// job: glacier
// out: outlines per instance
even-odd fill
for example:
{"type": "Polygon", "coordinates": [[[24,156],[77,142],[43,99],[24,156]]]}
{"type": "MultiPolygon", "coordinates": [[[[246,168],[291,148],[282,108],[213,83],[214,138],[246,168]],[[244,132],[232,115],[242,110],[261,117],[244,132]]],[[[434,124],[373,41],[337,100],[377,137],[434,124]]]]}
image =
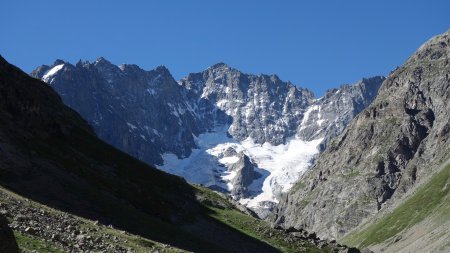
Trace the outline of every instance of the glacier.
{"type": "Polygon", "coordinates": [[[253,209],[264,208],[263,203],[270,202],[277,203],[281,193],[287,192],[299,178],[302,173],[310,167],[316,155],[319,154],[319,145],[323,140],[323,138],[316,139],[311,141],[305,141],[296,136],[287,140],[286,144],[274,145],[267,142],[263,144],[258,144],[250,137],[240,142],[235,140],[227,134],[229,126],[221,126],[209,132],[201,134],[195,138],[197,148],[193,149],[192,154],[184,158],[179,158],[175,155],[171,153],[167,153],[163,154],[164,164],[158,167],[169,173],[183,177],[189,182],[199,184],[216,189],[219,187],[228,192],[234,188],[231,182],[236,175],[236,171],[230,171],[230,166],[238,161],[237,155],[226,156],[226,150],[232,148],[238,152],[242,152],[258,165],[257,171],[267,171],[259,174],[266,175],[258,179],[255,179],[249,187],[252,192],[258,193],[248,198],[235,199],[243,205],[253,209]]]}

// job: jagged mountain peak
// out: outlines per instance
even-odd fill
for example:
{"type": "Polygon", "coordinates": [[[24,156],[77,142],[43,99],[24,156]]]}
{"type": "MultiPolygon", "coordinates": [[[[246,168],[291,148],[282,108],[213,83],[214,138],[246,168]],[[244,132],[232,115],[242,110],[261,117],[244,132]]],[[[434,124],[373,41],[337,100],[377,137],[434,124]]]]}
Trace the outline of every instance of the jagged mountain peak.
{"type": "MultiPolygon", "coordinates": [[[[160,74],[169,75],[171,75],[169,70],[166,66],[162,65],[158,66],[155,68],[147,71],[143,69],[139,66],[135,64],[130,64],[126,63],[118,65],[116,65],[112,63],[104,57],[101,56],[96,59],[96,61],[92,63],[95,66],[101,68],[107,68],[112,69],[119,70],[123,72],[135,72],[133,73],[140,72],[156,72],[160,74]]],[[[85,62],[89,63],[88,61],[85,62]]]]}
{"type": "Polygon", "coordinates": [[[167,67],[161,65],[151,70],[147,71],[135,64],[122,64],[118,66],[112,63],[104,57],[98,57],[93,63],[86,60],[79,60],[75,65],[75,66],[68,62],[58,59],[51,66],[45,65],[40,66],[34,70],[31,74],[34,77],[41,79],[50,84],[55,79],[62,75],[67,71],[78,74],[77,78],[84,75],[90,75],[89,79],[98,74],[99,74],[103,80],[111,85],[116,85],[113,83],[123,83],[125,79],[132,80],[136,83],[144,82],[148,83],[152,83],[154,78],[156,82],[160,84],[166,82],[173,84],[176,82],[167,67]],[[138,80],[140,78],[143,80],[138,80]]]}
{"type": "Polygon", "coordinates": [[[370,77],[365,77],[363,78],[359,81],[357,82],[360,83],[369,82],[382,79],[384,80],[386,78],[385,76],[377,75],[376,76],[370,77]]]}
{"type": "Polygon", "coordinates": [[[165,66],[163,65],[159,65],[161,66],[157,66],[154,70],[158,73],[162,75],[172,76],[169,69],[165,66]]]}
{"type": "Polygon", "coordinates": [[[101,56],[100,56],[96,59],[95,63],[112,63],[109,61],[105,58],[101,56]]]}
{"type": "MultiPolygon", "coordinates": [[[[110,68],[117,68],[117,66],[105,58],[100,56],[91,64],[97,67],[110,68]]],[[[89,63],[88,61],[85,62],[89,63]]]]}
{"type": "MultiPolygon", "coordinates": [[[[373,76],[371,77],[364,77],[357,81],[355,84],[347,83],[342,84],[339,88],[340,90],[345,89],[351,88],[352,86],[356,86],[360,85],[369,86],[374,84],[372,83],[377,83],[381,82],[385,80],[385,77],[383,76],[373,76]]],[[[333,90],[337,90],[334,88],[331,89],[331,91],[333,90]]],[[[329,90],[327,90],[327,94],[328,92],[329,90]]]]}
{"type": "Polygon", "coordinates": [[[317,100],[321,100],[329,98],[335,96],[340,93],[343,92],[350,91],[355,89],[370,88],[377,90],[385,79],[387,78],[383,76],[374,76],[372,77],[365,77],[359,80],[355,83],[353,84],[349,83],[345,83],[340,85],[339,88],[335,88],[327,89],[322,97],[317,100]]]}
{"type": "Polygon", "coordinates": [[[259,74],[245,73],[222,62],[220,62],[213,65],[201,73],[213,75],[215,77],[220,76],[224,74],[239,76],[241,75],[252,78],[257,78],[270,80],[273,84],[277,84],[282,83],[289,86],[295,86],[294,84],[289,81],[285,82],[280,79],[278,75],[274,74],[269,74],[261,73],[259,74]]]}
{"type": "Polygon", "coordinates": [[[144,72],[146,71],[137,65],[135,64],[131,64],[125,63],[127,64],[122,64],[120,65],[120,69],[124,72],[144,72]]]}
{"type": "Polygon", "coordinates": [[[188,74],[188,75],[180,80],[180,84],[186,88],[200,93],[205,89],[211,89],[212,87],[205,87],[205,84],[210,83],[215,83],[217,85],[233,86],[242,92],[247,93],[251,87],[247,84],[258,83],[258,86],[264,86],[265,88],[276,87],[277,92],[285,92],[292,89],[296,93],[300,93],[309,100],[314,99],[314,93],[308,89],[300,87],[289,81],[282,81],[277,74],[265,74],[263,73],[259,74],[245,73],[222,62],[220,62],[212,66],[201,72],[188,74]],[[282,89],[277,89],[282,86],[282,89]]]}
{"type": "Polygon", "coordinates": [[[86,67],[86,66],[90,64],[90,62],[86,60],[79,59],[75,65],[75,67],[80,68],[86,67]]]}
{"type": "Polygon", "coordinates": [[[54,63],[53,62],[53,66],[64,64],[67,63],[65,61],[60,59],[56,59],[54,63]]]}
{"type": "MultiPolygon", "coordinates": [[[[340,86],[340,90],[346,91],[356,89],[375,89],[377,92],[380,85],[381,84],[382,84],[386,78],[387,77],[381,76],[372,76],[374,77],[363,78],[359,80],[356,84],[345,84],[340,86]]],[[[376,92],[373,94],[376,95],[376,92]]]]}
{"type": "Polygon", "coordinates": [[[155,70],[162,72],[169,72],[169,70],[166,66],[162,65],[160,65],[156,67],[155,70]]]}
{"type": "Polygon", "coordinates": [[[233,69],[230,66],[223,62],[219,62],[215,64],[208,68],[209,69],[233,69]]]}
{"type": "MultiPolygon", "coordinates": [[[[283,82],[279,77],[278,75],[274,74],[269,74],[261,73],[259,74],[245,73],[223,62],[220,62],[213,65],[204,71],[202,72],[208,72],[209,70],[213,70],[213,72],[234,72],[239,73],[243,75],[265,78],[272,80],[274,82],[283,82]]],[[[285,83],[294,85],[289,80],[285,83]]]]}
{"type": "Polygon", "coordinates": [[[376,96],[381,85],[385,77],[374,77],[372,78],[364,78],[354,84],[343,84],[337,89],[331,89],[327,90],[324,96],[318,99],[313,100],[311,106],[309,107],[303,120],[297,131],[297,135],[306,140],[313,140],[319,138],[324,138],[320,149],[324,149],[329,141],[338,134],[342,132],[345,128],[355,116],[371,103],[376,96]]]}

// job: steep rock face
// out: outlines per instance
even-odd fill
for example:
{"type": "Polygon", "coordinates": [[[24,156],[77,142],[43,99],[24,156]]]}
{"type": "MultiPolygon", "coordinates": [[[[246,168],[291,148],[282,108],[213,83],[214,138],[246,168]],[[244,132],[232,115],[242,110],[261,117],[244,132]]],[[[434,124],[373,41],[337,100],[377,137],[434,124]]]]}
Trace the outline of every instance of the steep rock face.
{"type": "Polygon", "coordinates": [[[313,169],[304,174],[289,194],[283,197],[276,212],[275,222],[286,227],[299,227],[318,232],[320,237],[339,238],[362,222],[364,218],[374,215],[381,208],[394,202],[416,183],[434,171],[449,153],[450,143],[450,107],[448,102],[450,98],[450,40],[449,31],[432,39],[419,48],[407,61],[404,65],[392,72],[383,84],[374,102],[354,119],[347,129],[338,137],[332,141],[320,157],[313,169]]]}
{"type": "Polygon", "coordinates": [[[235,196],[238,198],[247,198],[253,195],[249,188],[252,182],[256,179],[260,178],[262,175],[255,171],[255,168],[257,168],[256,164],[252,162],[248,156],[241,152],[239,155],[239,160],[235,163],[232,164],[229,168],[230,171],[234,171],[237,175],[232,179],[231,183],[233,187],[231,191],[231,195],[235,196]]]}
{"type": "Polygon", "coordinates": [[[180,81],[181,85],[195,94],[195,100],[199,97],[203,98],[214,104],[233,119],[227,132],[237,140],[241,141],[251,137],[257,143],[262,144],[266,142],[275,145],[284,144],[287,139],[295,134],[297,127],[301,122],[305,110],[311,103],[313,99],[313,94],[308,90],[299,88],[288,82],[283,82],[275,75],[257,75],[245,74],[222,63],[219,63],[200,73],[190,75],[180,81]]]}
{"type": "Polygon", "coordinates": [[[326,92],[325,96],[315,101],[308,109],[297,131],[297,135],[306,140],[312,140],[320,138],[324,138],[322,148],[324,148],[330,139],[341,133],[354,117],[368,106],[373,100],[377,94],[378,90],[385,78],[378,76],[377,77],[365,78],[353,85],[346,84],[337,89],[331,89],[326,92]]]}
{"type": "Polygon", "coordinates": [[[0,214],[0,252],[17,253],[19,252],[19,250],[12,231],[8,226],[8,222],[4,216],[0,214]]]}
{"type": "Polygon", "coordinates": [[[260,203],[272,209],[281,194],[290,188],[304,170],[308,168],[319,151],[319,145],[325,146],[329,139],[340,133],[353,117],[372,101],[384,78],[378,77],[365,79],[353,85],[345,85],[338,89],[330,90],[322,99],[315,99],[311,92],[282,81],[275,75],[259,75],[245,74],[222,63],[217,64],[202,72],[190,74],[177,84],[166,68],[162,67],[147,72],[134,65],[115,66],[102,57],[93,63],[79,62],[75,66],[58,59],[52,66],[42,66],[33,71],[32,75],[46,82],[58,92],[65,103],[79,112],[93,127],[99,137],[118,148],[148,163],[157,164],[163,170],[183,177],[191,182],[201,184],[220,191],[228,192],[243,204],[250,204],[255,207],[260,203]],[[237,153],[242,153],[252,161],[253,169],[232,169],[240,164],[237,153]],[[227,152],[227,148],[233,148],[236,153],[227,152]]]}
{"type": "Polygon", "coordinates": [[[118,67],[112,64],[103,58],[99,58],[95,63],[79,62],[75,66],[59,60],[51,67],[41,67],[34,71],[32,75],[45,81],[60,94],[65,103],[79,112],[94,128],[99,137],[116,147],[146,162],[153,164],[162,164],[161,153],[170,152],[182,157],[188,156],[195,145],[193,136],[205,130],[205,125],[199,124],[198,119],[193,115],[192,108],[183,101],[182,90],[165,67],[159,67],[150,71],[145,71],[134,65],[122,65],[118,67]]]}

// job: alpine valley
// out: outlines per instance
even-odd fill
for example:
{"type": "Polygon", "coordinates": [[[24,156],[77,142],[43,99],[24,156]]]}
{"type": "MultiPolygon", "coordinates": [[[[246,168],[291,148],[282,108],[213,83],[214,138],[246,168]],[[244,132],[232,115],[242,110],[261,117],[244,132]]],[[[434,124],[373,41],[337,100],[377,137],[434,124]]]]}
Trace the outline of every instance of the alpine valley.
{"type": "Polygon", "coordinates": [[[216,64],[201,72],[191,73],[177,82],[164,65],[148,71],[131,64],[116,65],[101,57],[93,62],[83,61],[74,64],[61,60],[37,68],[29,75],[0,58],[0,250],[11,252],[172,252],[450,252],[450,30],[427,41],[403,64],[384,77],[375,76],[329,90],[319,99],[310,91],[271,75],[246,74],[223,63],[216,64]]]}

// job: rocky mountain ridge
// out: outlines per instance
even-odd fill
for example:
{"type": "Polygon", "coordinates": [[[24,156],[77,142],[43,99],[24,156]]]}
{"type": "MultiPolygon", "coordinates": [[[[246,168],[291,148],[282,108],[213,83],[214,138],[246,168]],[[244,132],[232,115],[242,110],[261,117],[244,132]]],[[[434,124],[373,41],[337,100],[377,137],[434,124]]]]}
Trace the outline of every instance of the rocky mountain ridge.
{"type": "Polygon", "coordinates": [[[343,133],[333,140],[319,158],[315,166],[301,177],[290,193],[283,197],[276,212],[275,222],[286,227],[292,226],[318,232],[319,236],[330,238],[340,238],[357,226],[367,218],[375,215],[381,209],[394,203],[419,182],[433,174],[448,157],[450,149],[450,124],[449,120],[450,76],[450,31],[431,39],[420,47],[403,65],[392,72],[383,84],[375,100],[355,118],[343,133]]]}
{"type": "Polygon", "coordinates": [[[177,83],[164,66],[146,72],[135,65],[115,66],[102,57],[92,63],[80,61],[75,65],[58,60],[51,66],[40,66],[31,75],[45,81],[60,94],[65,103],[76,110],[90,122],[99,137],[118,148],[148,163],[157,164],[165,171],[182,176],[190,182],[202,184],[217,190],[229,193],[242,203],[253,208],[272,207],[282,192],[286,192],[302,172],[310,166],[314,158],[333,136],[339,134],[350,121],[355,116],[373,100],[384,78],[378,77],[364,79],[357,83],[328,91],[323,98],[315,99],[312,92],[298,87],[289,82],[283,82],[275,75],[259,75],[245,74],[223,63],[216,64],[202,72],[190,74],[177,83]],[[233,164],[239,161],[239,157],[226,152],[230,148],[234,149],[236,154],[243,153],[254,165],[250,171],[233,169],[233,164]]]}
{"type": "Polygon", "coordinates": [[[150,164],[159,164],[163,162],[160,154],[169,151],[181,157],[189,155],[191,150],[195,145],[193,136],[207,130],[200,123],[191,110],[189,110],[190,106],[183,101],[180,87],[165,67],[159,67],[151,71],[145,71],[134,65],[125,64],[118,67],[112,64],[103,58],[99,58],[93,63],[79,61],[75,66],[57,59],[52,67],[42,66],[33,71],[32,76],[38,77],[50,84],[61,96],[66,104],[78,111],[92,125],[99,137],[118,148],[150,164]],[[165,94],[163,97],[158,94],[165,94]],[[183,124],[183,128],[178,126],[183,124]]]}

